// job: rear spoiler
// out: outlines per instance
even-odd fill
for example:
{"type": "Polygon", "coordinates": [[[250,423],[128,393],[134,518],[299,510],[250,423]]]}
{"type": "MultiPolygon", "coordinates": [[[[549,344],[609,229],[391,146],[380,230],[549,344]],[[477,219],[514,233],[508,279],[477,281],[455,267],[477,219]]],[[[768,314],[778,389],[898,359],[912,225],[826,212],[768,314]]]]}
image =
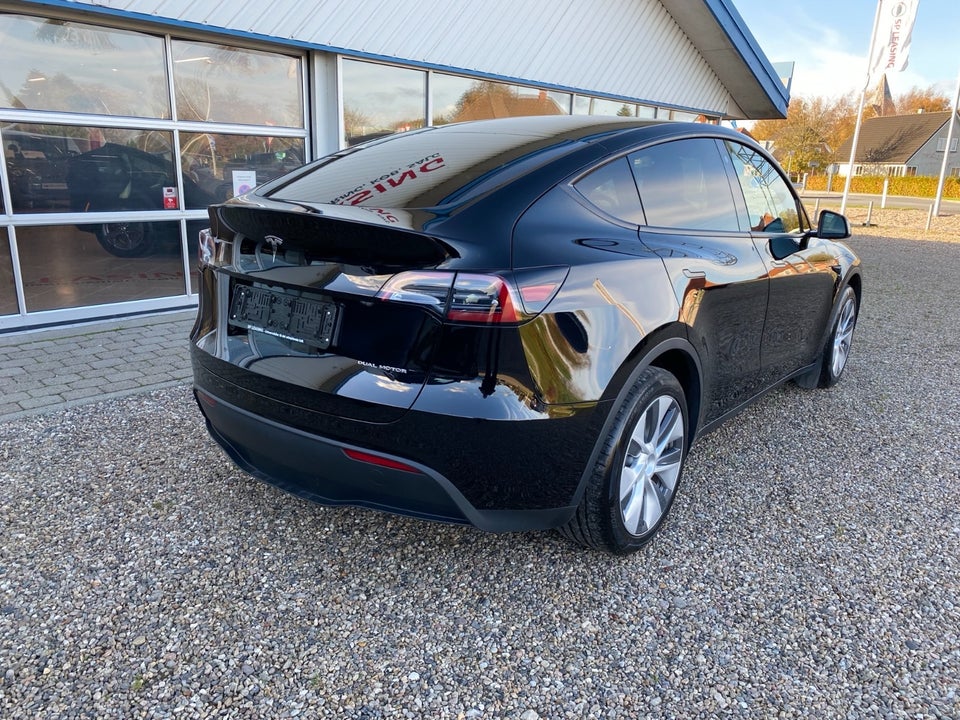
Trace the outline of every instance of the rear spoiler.
{"type": "Polygon", "coordinates": [[[211,207],[209,213],[214,236],[230,241],[238,236],[258,244],[270,236],[269,244],[282,243],[285,249],[295,247],[314,259],[318,260],[386,269],[395,268],[420,268],[433,267],[450,258],[459,257],[459,253],[449,244],[437,238],[390,224],[391,211],[377,208],[352,208],[329,206],[318,209],[284,203],[282,208],[274,209],[237,203],[228,203],[211,207]]]}

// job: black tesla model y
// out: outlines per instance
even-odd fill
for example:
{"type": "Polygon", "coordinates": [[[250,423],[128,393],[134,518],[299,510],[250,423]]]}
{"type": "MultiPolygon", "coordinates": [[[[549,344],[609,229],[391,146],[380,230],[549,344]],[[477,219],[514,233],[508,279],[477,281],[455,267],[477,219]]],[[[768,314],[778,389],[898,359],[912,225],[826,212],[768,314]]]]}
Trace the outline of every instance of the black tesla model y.
{"type": "Polygon", "coordinates": [[[196,397],[212,435],[237,465],[259,478],[323,505],[353,505],[499,531],[555,528],[582,544],[620,554],[636,550],[658,532],[675,498],[690,443],[765,391],[788,380],[810,388],[833,386],[845,368],[861,298],[860,262],[840,240],[851,234],[844,216],[824,210],[813,227],[791,184],[770,155],[741,133],[711,125],[565,116],[516,118],[440,126],[393,135],[334,153],[209,210],[210,228],[200,234],[200,310],[191,338],[196,397]]]}

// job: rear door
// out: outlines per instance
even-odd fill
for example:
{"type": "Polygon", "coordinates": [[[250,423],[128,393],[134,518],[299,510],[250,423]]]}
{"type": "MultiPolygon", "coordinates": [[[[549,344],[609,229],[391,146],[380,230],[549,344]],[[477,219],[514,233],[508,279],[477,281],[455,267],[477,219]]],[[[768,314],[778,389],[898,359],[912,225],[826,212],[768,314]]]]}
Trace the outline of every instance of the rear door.
{"type": "Polygon", "coordinates": [[[681,320],[690,327],[691,339],[700,355],[705,377],[704,418],[708,423],[750,398],[759,388],[761,345],[768,295],[767,269],[748,232],[741,231],[730,182],[718,144],[711,138],[691,138],[662,143],[628,155],[647,223],[639,229],[642,241],[660,255],[670,276],[681,308],[681,320]]]}

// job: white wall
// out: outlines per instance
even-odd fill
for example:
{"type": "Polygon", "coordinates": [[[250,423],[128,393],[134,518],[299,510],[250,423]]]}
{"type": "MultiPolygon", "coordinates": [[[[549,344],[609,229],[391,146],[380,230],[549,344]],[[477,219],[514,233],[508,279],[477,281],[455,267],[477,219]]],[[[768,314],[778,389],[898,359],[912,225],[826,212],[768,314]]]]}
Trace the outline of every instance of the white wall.
{"type": "Polygon", "coordinates": [[[76,0],[76,5],[90,5],[154,19],[164,18],[203,29],[221,28],[265,38],[305,43],[311,46],[519,80],[531,84],[555,86],[597,94],[608,94],[719,115],[737,112],[736,103],[711,67],[659,0],[485,0],[479,3],[448,0],[317,0],[311,4],[298,0],[212,0],[188,2],[181,0],[76,0]]]}

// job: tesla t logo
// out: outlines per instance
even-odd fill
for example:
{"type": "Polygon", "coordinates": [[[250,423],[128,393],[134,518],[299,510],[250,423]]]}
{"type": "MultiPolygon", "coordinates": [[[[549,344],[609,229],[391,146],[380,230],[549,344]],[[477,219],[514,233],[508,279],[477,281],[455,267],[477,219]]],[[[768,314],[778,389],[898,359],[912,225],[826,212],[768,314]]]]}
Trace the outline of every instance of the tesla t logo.
{"type": "Polygon", "coordinates": [[[272,235],[267,235],[264,237],[264,241],[271,246],[273,252],[272,255],[272,261],[273,259],[275,262],[277,250],[284,242],[282,238],[272,235]]]}

